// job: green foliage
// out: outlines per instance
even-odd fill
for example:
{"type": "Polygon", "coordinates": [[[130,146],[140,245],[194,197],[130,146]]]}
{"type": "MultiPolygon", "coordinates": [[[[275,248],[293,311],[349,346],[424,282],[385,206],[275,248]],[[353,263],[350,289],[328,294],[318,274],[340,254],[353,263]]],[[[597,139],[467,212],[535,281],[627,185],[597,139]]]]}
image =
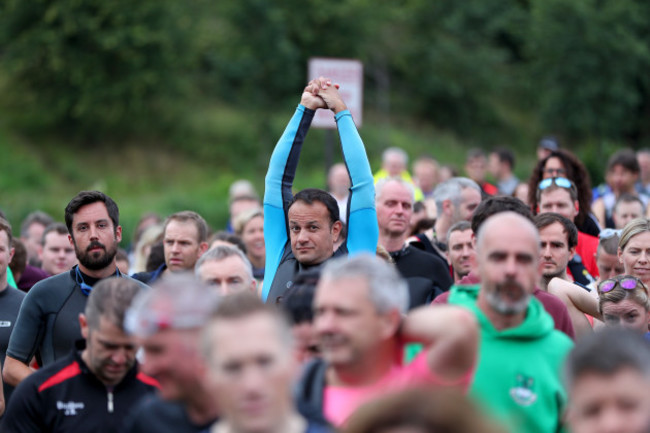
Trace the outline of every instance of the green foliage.
{"type": "Polygon", "coordinates": [[[25,126],[51,128],[95,139],[103,139],[108,136],[122,136],[141,131],[153,124],[170,125],[179,101],[187,91],[184,87],[183,72],[188,66],[193,53],[190,31],[191,23],[182,4],[171,0],[112,1],[90,0],[7,0],[0,15],[0,46],[3,52],[1,65],[7,74],[7,81],[2,91],[16,121],[25,126]]]}
{"type": "Polygon", "coordinates": [[[647,1],[623,0],[612,2],[593,0],[570,2],[559,0],[537,0],[532,3],[532,31],[530,42],[532,77],[540,87],[541,116],[548,128],[561,131],[574,138],[595,137],[617,139],[625,137],[649,140],[649,136],[642,137],[644,127],[647,134],[648,108],[650,96],[650,41],[647,30],[647,18],[650,14],[650,6],[647,1]]]}

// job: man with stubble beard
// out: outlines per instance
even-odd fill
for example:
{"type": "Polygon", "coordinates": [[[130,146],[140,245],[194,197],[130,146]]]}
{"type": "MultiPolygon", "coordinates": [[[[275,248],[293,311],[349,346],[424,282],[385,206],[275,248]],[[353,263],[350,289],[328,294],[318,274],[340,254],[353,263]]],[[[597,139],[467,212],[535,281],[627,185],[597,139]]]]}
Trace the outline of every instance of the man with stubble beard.
{"type": "Polygon", "coordinates": [[[28,365],[35,355],[39,366],[45,366],[69,354],[76,340],[81,338],[79,315],[84,311],[87,299],[96,282],[112,276],[128,277],[121,274],[117,268],[115,260],[118,245],[122,237],[122,229],[119,223],[119,211],[116,203],[108,196],[98,191],[82,191],[73,198],[65,209],[65,222],[69,232],[69,241],[74,248],[79,264],[67,272],[45,279],[34,285],[25,298],[10,339],[3,371],[3,379],[14,387],[34,371],[28,365]]]}

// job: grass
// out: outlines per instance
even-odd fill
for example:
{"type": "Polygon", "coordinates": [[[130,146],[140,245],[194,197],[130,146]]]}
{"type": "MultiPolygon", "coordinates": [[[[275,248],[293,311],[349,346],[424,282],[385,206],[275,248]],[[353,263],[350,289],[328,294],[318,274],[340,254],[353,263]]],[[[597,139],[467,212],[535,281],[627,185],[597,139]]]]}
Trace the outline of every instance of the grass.
{"type": "MultiPolygon", "coordinates": [[[[201,213],[215,230],[224,227],[227,220],[227,193],[230,183],[239,178],[251,179],[261,195],[268,161],[274,145],[293,112],[294,106],[283,107],[276,112],[257,113],[215,104],[194,107],[186,127],[178,133],[163,140],[134,141],[117,143],[107,142],[84,146],[69,143],[57,136],[30,137],[13,130],[0,121],[0,189],[2,193],[0,208],[6,213],[17,235],[20,221],[32,210],[42,209],[62,221],[64,208],[70,198],[82,189],[99,189],[112,196],[120,207],[125,239],[130,239],[136,222],[143,213],[153,211],[164,215],[184,209],[191,209],[201,213]]],[[[379,169],[381,153],[387,145],[403,147],[413,158],[424,153],[462,169],[467,149],[481,143],[467,143],[450,133],[435,128],[428,122],[394,118],[389,122],[374,112],[366,112],[360,133],[364,140],[373,170],[379,169]]],[[[298,190],[308,186],[325,187],[325,156],[326,131],[313,129],[309,133],[302,153],[295,186],[298,190]]],[[[518,176],[525,180],[534,162],[534,141],[518,157],[518,176]]],[[[341,160],[337,133],[330,135],[334,146],[334,162],[341,160]]],[[[521,116],[516,122],[529,123],[530,119],[521,116]]],[[[590,150],[590,160],[598,154],[590,150]]]]}

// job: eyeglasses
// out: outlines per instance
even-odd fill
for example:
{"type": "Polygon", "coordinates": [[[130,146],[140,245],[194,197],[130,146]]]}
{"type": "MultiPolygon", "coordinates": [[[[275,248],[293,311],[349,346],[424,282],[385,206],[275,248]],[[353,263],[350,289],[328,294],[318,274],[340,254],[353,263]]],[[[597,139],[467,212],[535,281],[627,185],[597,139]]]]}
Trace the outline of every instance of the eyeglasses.
{"type": "Polygon", "coordinates": [[[609,292],[615,288],[617,284],[622,288],[626,290],[631,290],[635,289],[639,284],[644,290],[648,291],[647,290],[643,282],[637,278],[632,276],[626,276],[619,279],[608,279],[603,281],[598,284],[598,289],[601,293],[605,293],[609,292]]]}
{"type": "Polygon", "coordinates": [[[599,239],[604,240],[606,240],[614,237],[618,237],[620,238],[622,232],[623,231],[619,229],[619,230],[608,228],[606,228],[601,231],[599,235],[599,239]]]}
{"type": "Polygon", "coordinates": [[[548,188],[554,184],[562,188],[571,189],[575,189],[575,185],[569,179],[562,177],[555,177],[551,178],[544,179],[539,183],[538,188],[540,190],[544,190],[548,188]]]}

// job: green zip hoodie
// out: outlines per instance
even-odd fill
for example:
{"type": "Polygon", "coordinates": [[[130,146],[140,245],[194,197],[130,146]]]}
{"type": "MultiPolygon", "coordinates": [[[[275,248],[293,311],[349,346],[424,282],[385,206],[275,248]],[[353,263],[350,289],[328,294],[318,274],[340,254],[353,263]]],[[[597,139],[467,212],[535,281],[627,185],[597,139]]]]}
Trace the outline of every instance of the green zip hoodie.
{"type": "Polygon", "coordinates": [[[449,303],[466,307],[475,313],[481,330],[481,338],[478,361],[474,381],[470,388],[469,393],[489,414],[502,423],[513,433],[547,433],[563,431],[561,420],[566,403],[566,393],[561,381],[561,368],[566,356],[574,344],[566,335],[554,329],[554,321],[538,300],[532,297],[524,320],[519,326],[498,331],[476,304],[479,286],[455,286],[450,293],[449,303]]]}

